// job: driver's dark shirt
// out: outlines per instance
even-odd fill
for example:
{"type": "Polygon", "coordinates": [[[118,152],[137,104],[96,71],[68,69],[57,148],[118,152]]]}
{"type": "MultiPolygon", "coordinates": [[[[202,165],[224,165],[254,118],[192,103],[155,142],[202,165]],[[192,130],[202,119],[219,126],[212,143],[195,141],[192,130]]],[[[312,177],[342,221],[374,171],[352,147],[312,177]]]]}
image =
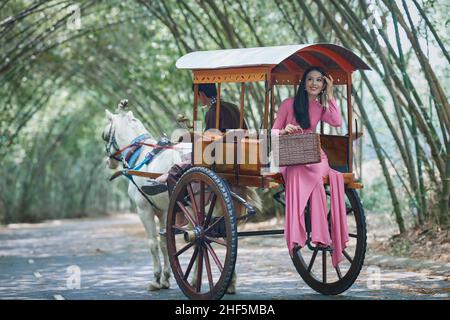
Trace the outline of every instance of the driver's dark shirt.
{"type": "MultiPolygon", "coordinates": [[[[218,128],[221,132],[225,132],[228,129],[239,129],[240,123],[239,124],[240,116],[240,111],[238,107],[234,104],[221,100],[220,103],[219,128],[218,128]]],[[[205,115],[206,130],[216,127],[216,106],[215,104],[209,108],[205,115]]],[[[244,122],[243,129],[248,129],[245,119],[244,122]]]]}

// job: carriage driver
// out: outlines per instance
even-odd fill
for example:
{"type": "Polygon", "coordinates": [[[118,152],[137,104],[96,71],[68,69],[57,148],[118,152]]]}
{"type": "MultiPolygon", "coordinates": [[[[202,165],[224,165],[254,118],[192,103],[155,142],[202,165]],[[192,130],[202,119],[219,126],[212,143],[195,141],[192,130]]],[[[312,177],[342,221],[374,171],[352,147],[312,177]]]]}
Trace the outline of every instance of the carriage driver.
{"type": "MultiPolygon", "coordinates": [[[[192,167],[191,162],[187,161],[173,166],[166,175],[164,174],[157,178],[148,180],[145,185],[142,186],[142,190],[149,195],[153,195],[161,193],[168,190],[170,196],[177,182],[181,177],[183,173],[192,167]]],[[[215,128],[217,95],[217,92],[215,84],[198,84],[198,96],[200,103],[208,109],[205,115],[205,130],[215,128]]],[[[239,129],[240,125],[240,111],[236,105],[222,100],[220,100],[219,131],[225,132],[228,129],[239,129]]],[[[244,120],[244,129],[248,128],[246,123],[244,120]]]]}

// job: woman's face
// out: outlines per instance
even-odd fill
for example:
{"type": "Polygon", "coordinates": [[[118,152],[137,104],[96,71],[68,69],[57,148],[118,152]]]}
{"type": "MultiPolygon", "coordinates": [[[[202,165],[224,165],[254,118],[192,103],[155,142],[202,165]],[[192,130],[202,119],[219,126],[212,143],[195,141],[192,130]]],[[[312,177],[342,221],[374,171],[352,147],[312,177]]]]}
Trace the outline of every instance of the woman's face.
{"type": "Polygon", "coordinates": [[[320,72],[313,70],[308,73],[305,80],[305,87],[308,94],[314,96],[318,96],[324,87],[325,83],[325,80],[320,72]]]}

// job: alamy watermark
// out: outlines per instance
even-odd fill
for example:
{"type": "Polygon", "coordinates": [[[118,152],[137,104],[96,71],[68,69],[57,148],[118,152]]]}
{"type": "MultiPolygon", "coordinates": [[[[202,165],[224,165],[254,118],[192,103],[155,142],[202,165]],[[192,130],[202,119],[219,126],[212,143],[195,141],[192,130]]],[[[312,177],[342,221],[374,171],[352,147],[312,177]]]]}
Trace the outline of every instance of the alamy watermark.
{"type": "Polygon", "coordinates": [[[77,30],[81,29],[82,25],[81,18],[81,10],[80,5],[76,4],[72,4],[74,5],[70,5],[67,9],[67,14],[71,14],[70,15],[67,20],[67,28],[70,30],[77,30]]]}
{"type": "Polygon", "coordinates": [[[368,274],[367,281],[367,288],[371,290],[380,290],[381,288],[381,269],[377,266],[369,266],[367,269],[367,276],[368,274]]]}
{"type": "Polygon", "coordinates": [[[72,266],[67,267],[66,272],[68,277],[66,279],[66,288],[72,290],[81,288],[81,269],[79,266],[75,265],[70,265],[72,266]]]}

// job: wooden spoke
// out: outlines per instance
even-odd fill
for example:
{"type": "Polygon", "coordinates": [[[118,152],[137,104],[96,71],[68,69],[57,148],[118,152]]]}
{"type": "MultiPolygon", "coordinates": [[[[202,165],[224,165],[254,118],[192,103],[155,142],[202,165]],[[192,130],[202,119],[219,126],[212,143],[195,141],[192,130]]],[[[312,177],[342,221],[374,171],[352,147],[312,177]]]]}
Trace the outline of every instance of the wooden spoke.
{"type": "Polygon", "coordinates": [[[197,224],[192,216],[186,208],[181,201],[177,201],[177,204],[181,210],[185,217],[193,226],[197,226],[197,224]]]}
{"type": "Polygon", "coordinates": [[[307,272],[311,272],[311,270],[314,264],[315,259],[317,255],[319,248],[317,245],[314,250],[313,255],[311,259],[310,263],[307,270],[309,271],[307,272]]]}
{"type": "Polygon", "coordinates": [[[336,266],[335,269],[337,273],[339,280],[343,279],[342,278],[342,274],[340,270],[340,267],[338,266],[336,266]]]}
{"type": "Polygon", "coordinates": [[[208,250],[208,251],[212,257],[215,262],[221,273],[223,272],[223,267],[220,261],[212,247],[209,243],[205,242],[206,246],[208,250]]]}
{"type": "Polygon", "coordinates": [[[206,239],[212,242],[214,242],[223,246],[227,246],[227,243],[223,240],[206,236],[206,239]]]}
{"type": "Polygon", "coordinates": [[[212,290],[214,285],[212,275],[211,267],[209,258],[208,254],[207,249],[203,247],[203,252],[205,260],[205,264],[207,272],[208,281],[210,290],[212,290]]]}
{"type": "Polygon", "coordinates": [[[322,275],[323,283],[326,283],[327,279],[326,274],[327,273],[326,268],[326,253],[325,249],[322,253],[322,275]]]}
{"type": "MultiPolygon", "coordinates": [[[[343,279],[342,278],[342,273],[341,273],[339,265],[335,266],[337,267],[334,267],[338,276],[339,280],[343,279]]],[[[332,253],[330,252],[331,260],[332,258],[332,253]]]]}
{"type": "Polygon", "coordinates": [[[205,233],[207,233],[217,224],[225,217],[222,216],[215,220],[214,223],[205,230],[205,233]]]}
{"type": "Polygon", "coordinates": [[[210,188],[206,188],[205,191],[205,193],[209,193],[209,196],[207,201],[206,204],[210,203],[212,201],[212,197],[214,196],[217,197],[215,193],[210,188]]]}
{"type": "Polygon", "coordinates": [[[342,252],[349,262],[352,263],[353,261],[351,257],[349,255],[344,249],[342,252]]]}
{"type": "Polygon", "coordinates": [[[195,244],[195,242],[192,242],[188,244],[174,254],[175,257],[176,255],[176,257],[182,254],[183,253],[195,244]]]}
{"type": "Polygon", "coordinates": [[[356,238],[357,238],[357,234],[349,233],[349,237],[356,238]]]}
{"type": "Polygon", "coordinates": [[[197,257],[199,249],[196,246],[193,256],[191,258],[185,273],[183,277],[185,281],[187,280],[193,265],[197,257]]]}
{"type": "Polygon", "coordinates": [[[203,267],[203,251],[201,247],[199,249],[197,270],[196,292],[200,292],[201,290],[202,279],[203,267]]]}
{"type": "Polygon", "coordinates": [[[208,203],[210,203],[210,206],[203,226],[204,228],[208,226],[212,216],[217,198],[217,196],[215,193],[211,193],[209,199],[208,198],[208,203]]]}
{"type": "Polygon", "coordinates": [[[198,220],[200,225],[202,225],[204,220],[205,214],[205,184],[202,180],[200,183],[200,203],[199,218],[198,220]]]}
{"type": "MultiPolygon", "coordinates": [[[[191,205],[194,212],[194,214],[197,218],[199,217],[199,213],[197,205],[191,183],[188,183],[186,187],[187,187],[187,189],[189,196],[191,200],[191,205]]],[[[200,225],[200,220],[198,220],[198,221],[200,225]]]]}

